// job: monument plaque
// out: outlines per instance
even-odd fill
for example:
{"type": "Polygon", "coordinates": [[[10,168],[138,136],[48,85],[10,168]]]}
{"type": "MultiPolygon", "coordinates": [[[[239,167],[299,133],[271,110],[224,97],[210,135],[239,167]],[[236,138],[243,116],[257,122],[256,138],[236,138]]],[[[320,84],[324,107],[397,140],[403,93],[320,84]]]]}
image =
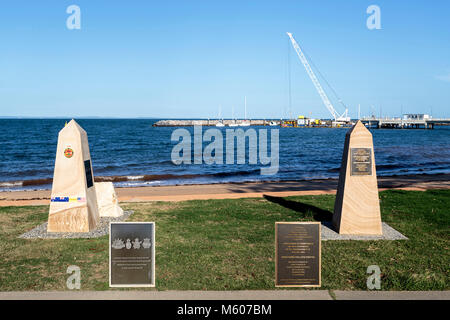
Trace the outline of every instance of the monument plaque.
{"type": "Polygon", "coordinates": [[[276,279],[275,287],[321,287],[321,226],[320,222],[275,222],[275,233],[276,243],[275,247],[276,263],[275,267],[276,279]]]}
{"type": "Polygon", "coordinates": [[[72,119],[59,133],[54,172],[47,229],[48,232],[88,232],[95,229],[99,216],[95,186],[93,184],[93,177],[91,160],[88,141],[86,132],[72,119]]]}
{"type": "Polygon", "coordinates": [[[372,135],[368,129],[359,120],[346,134],[338,185],[333,217],[333,224],[336,230],[340,234],[357,235],[382,235],[382,228],[378,192],[375,162],[373,147],[372,135]]]}
{"type": "Polygon", "coordinates": [[[85,162],[84,160],[85,172],[86,178],[86,182],[87,188],[89,188],[93,186],[93,176],[91,167],[91,163],[90,160],[86,160],[85,162]]]}
{"type": "Polygon", "coordinates": [[[109,283],[110,287],[155,287],[155,226],[154,222],[110,222],[109,250],[110,254],[109,283]]]}
{"type": "Polygon", "coordinates": [[[371,175],[372,173],[371,148],[351,148],[351,175],[371,175]]]}

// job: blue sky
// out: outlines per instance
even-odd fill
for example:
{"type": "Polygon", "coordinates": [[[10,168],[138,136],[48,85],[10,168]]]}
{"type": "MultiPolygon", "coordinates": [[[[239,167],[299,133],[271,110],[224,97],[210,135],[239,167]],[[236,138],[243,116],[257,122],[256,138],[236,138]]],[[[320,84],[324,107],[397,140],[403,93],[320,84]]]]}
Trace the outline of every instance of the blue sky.
{"type": "MultiPolygon", "coordinates": [[[[72,117],[95,116],[109,117],[216,118],[221,104],[223,117],[230,117],[234,105],[235,117],[244,117],[244,96],[247,96],[247,116],[254,118],[286,117],[288,107],[288,55],[291,67],[292,114],[329,118],[329,114],[289,43],[285,31],[290,31],[349,108],[350,116],[356,117],[359,103],[362,115],[373,113],[392,116],[405,112],[431,113],[435,116],[450,116],[450,1],[366,1],[362,0],[336,1],[149,1],[17,1],[1,2],[0,22],[0,116],[72,117]],[[69,30],[66,26],[66,8],[73,3],[81,8],[81,30],[69,30]],[[374,3],[381,8],[381,30],[368,30],[366,8],[374,3]]],[[[343,107],[332,99],[338,111],[343,111],[343,107]]]]}

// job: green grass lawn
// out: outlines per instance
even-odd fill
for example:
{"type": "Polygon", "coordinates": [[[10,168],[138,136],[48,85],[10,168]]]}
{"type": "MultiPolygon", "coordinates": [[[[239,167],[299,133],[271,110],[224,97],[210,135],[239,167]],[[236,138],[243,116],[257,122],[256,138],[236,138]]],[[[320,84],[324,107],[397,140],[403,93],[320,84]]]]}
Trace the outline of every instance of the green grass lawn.
{"type": "MultiPolygon", "coordinates": [[[[136,211],[128,221],[156,221],[156,290],[217,290],[274,289],[275,262],[274,257],[274,222],[279,221],[310,221],[326,219],[331,216],[335,197],[330,195],[262,199],[258,198],[231,200],[200,200],[180,202],[121,203],[123,209],[136,211]]],[[[322,289],[366,290],[366,270],[369,265],[378,265],[382,271],[381,290],[449,290],[450,202],[450,190],[432,190],[424,192],[388,190],[380,193],[382,220],[409,238],[401,241],[322,241],[322,289]]],[[[18,239],[19,235],[46,221],[48,213],[48,206],[28,207],[0,207],[0,291],[25,290],[66,290],[67,270],[68,265],[78,265],[81,269],[81,290],[108,290],[108,236],[95,239],[38,239],[34,240],[18,239]]]]}

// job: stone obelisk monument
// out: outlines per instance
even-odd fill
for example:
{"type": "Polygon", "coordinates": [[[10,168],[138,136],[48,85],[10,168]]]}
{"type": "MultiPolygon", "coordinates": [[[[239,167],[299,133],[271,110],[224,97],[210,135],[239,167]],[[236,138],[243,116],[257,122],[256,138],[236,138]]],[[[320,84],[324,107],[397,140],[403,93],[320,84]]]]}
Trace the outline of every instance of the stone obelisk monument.
{"type": "Polygon", "coordinates": [[[382,235],[382,229],[374,153],[372,135],[360,120],[359,121],[347,132],[345,141],[338,186],[333,217],[333,224],[336,230],[340,234],[363,235],[382,235]]]}
{"type": "Polygon", "coordinates": [[[95,228],[99,217],[97,201],[87,135],[85,131],[72,119],[59,133],[52,189],[47,231],[50,232],[88,232],[95,228]]]}

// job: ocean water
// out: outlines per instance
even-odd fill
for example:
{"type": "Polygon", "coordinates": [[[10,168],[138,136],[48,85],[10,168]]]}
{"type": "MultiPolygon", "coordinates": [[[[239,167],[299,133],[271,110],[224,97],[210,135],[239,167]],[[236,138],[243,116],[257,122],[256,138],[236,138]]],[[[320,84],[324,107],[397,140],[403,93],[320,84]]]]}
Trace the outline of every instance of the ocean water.
{"type": "MultiPolygon", "coordinates": [[[[346,129],[340,128],[303,128],[251,127],[256,130],[263,129],[279,129],[279,169],[276,175],[260,175],[261,164],[247,164],[234,164],[213,165],[203,164],[174,164],[171,159],[171,151],[178,142],[171,141],[171,133],[178,128],[166,127],[151,127],[158,120],[148,119],[80,119],[76,121],[87,131],[89,141],[95,181],[113,181],[116,186],[156,186],[163,185],[257,181],[266,180],[275,181],[338,178],[346,129]]],[[[0,190],[50,189],[56,151],[58,133],[69,119],[0,119],[0,190]]],[[[407,129],[402,130],[380,129],[372,129],[378,176],[450,173],[450,127],[438,127],[433,130],[407,129]]],[[[226,130],[231,128],[226,127],[221,129],[225,138],[226,130]]],[[[192,133],[194,128],[184,128],[192,133]]]]}

